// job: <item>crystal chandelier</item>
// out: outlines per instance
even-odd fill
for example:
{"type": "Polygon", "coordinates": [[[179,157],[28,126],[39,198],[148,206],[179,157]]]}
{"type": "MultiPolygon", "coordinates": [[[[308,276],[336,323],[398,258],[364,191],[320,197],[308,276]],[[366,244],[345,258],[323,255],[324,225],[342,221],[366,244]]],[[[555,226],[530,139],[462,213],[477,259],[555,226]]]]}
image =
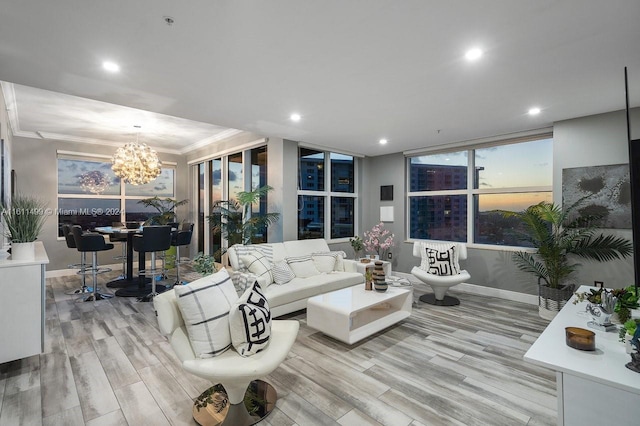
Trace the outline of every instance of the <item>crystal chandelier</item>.
{"type": "Polygon", "coordinates": [[[112,169],[116,175],[121,178],[124,182],[134,185],[138,185],[147,183],[155,179],[161,172],[161,163],[158,158],[156,151],[147,146],[146,144],[137,142],[133,143],[129,143],[119,148],[112,157],[112,169]]]}
{"type": "Polygon", "coordinates": [[[79,182],[81,186],[84,191],[96,194],[100,194],[106,190],[111,184],[110,179],[105,174],[100,171],[90,171],[83,174],[79,176],[79,182]]]}

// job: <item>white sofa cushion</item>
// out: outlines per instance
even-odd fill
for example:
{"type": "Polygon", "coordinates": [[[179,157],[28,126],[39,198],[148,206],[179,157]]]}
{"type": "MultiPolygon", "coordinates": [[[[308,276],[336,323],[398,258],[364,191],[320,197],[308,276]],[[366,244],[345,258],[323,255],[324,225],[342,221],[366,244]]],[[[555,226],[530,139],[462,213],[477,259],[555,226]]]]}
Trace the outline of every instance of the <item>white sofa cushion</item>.
{"type": "Polygon", "coordinates": [[[237,293],[227,271],[224,268],[214,274],[206,276],[183,286],[175,286],[175,292],[179,308],[185,323],[191,344],[197,357],[202,358],[214,357],[228,350],[231,346],[231,338],[229,324],[229,311],[238,298],[237,293]]]}
{"type": "Polygon", "coordinates": [[[293,271],[285,261],[281,261],[276,263],[275,263],[272,269],[272,273],[274,278],[274,283],[281,285],[287,283],[296,277],[293,271]]]}
{"type": "Polygon", "coordinates": [[[268,303],[259,284],[257,282],[244,292],[231,308],[229,316],[231,337],[233,346],[239,354],[246,357],[253,355],[263,350],[268,345],[271,332],[271,316],[268,303]]]}
{"type": "Polygon", "coordinates": [[[363,283],[363,275],[356,272],[333,272],[326,274],[322,274],[307,278],[295,278],[288,283],[283,285],[273,285],[264,290],[265,295],[270,304],[271,308],[314,296],[347,287],[363,283]]]}
{"type": "Polygon", "coordinates": [[[301,278],[306,278],[321,274],[320,272],[316,267],[312,259],[311,255],[305,255],[303,256],[288,257],[284,259],[294,273],[296,277],[301,278]]]}
{"type": "Polygon", "coordinates": [[[326,273],[334,271],[335,266],[337,261],[338,254],[330,252],[319,252],[317,253],[313,253],[311,257],[317,269],[322,273],[326,273]]]}
{"type": "Polygon", "coordinates": [[[272,264],[260,251],[254,251],[244,255],[240,256],[240,260],[252,274],[256,275],[261,282],[264,282],[263,286],[267,286],[272,283],[274,280],[272,272],[272,264]],[[265,278],[262,280],[259,278],[265,278]]]}

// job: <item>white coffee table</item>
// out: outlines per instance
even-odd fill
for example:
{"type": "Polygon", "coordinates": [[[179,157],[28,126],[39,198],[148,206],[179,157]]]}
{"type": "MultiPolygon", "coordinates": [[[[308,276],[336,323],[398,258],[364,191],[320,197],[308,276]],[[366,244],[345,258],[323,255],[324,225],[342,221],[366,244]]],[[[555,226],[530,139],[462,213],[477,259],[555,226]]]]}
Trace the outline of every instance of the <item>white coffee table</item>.
{"type": "Polygon", "coordinates": [[[386,292],[366,291],[363,284],[343,289],[310,298],[307,303],[307,325],[347,344],[352,344],[396,323],[410,316],[412,303],[412,288],[389,287],[386,292]]]}

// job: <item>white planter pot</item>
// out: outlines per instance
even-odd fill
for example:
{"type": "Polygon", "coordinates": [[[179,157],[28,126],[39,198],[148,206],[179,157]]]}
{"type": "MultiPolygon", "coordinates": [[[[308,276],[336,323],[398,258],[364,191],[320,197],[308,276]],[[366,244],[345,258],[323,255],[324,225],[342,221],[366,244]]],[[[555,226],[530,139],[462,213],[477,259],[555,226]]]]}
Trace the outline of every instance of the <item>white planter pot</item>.
{"type": "Polygon", "coordinates": [[[35,256],[35,242],[28,242],[26,243],[11,243],[11,260],[34,260],[35,256]]]}

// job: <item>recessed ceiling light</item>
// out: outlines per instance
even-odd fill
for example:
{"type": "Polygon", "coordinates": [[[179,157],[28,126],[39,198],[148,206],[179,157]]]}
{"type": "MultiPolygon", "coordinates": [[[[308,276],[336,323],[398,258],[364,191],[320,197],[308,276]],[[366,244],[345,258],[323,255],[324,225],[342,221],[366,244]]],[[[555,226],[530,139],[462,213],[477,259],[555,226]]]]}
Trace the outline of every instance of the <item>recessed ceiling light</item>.
{"type": "Polygon", "coordinates": [[[386,139],[380,139],[379,142],[382,146],[383,145],[387,144],[388,140],[386,139]]]}
{"type": "Polygon", "coordinates": [[[113,62],[109,61],[105,61],[102,65],[104,69],[110,72],[116,72],[120,71],[120,69],[119,65],[113,62]]]}
{"type": "Polygon", "coordinates": [[[297,113],[294,113],[290,115],[290,119],[295,122],[297,122],[301,120],[301,115],[297,113]]]}
{"type": "Polygon", "coordinates": [[[541,111],[541,109],[537,107],[532,107],[534,108],[530,108],[528,112],[529,115],[538,115],[541,111]]]}
{"type": "Polygon", "coordinates": [[[476,60],[480,58],[483,54],[482,50],[478,48],[472,48],[465,53],[465,58],[470,61],[476,60]]]}

